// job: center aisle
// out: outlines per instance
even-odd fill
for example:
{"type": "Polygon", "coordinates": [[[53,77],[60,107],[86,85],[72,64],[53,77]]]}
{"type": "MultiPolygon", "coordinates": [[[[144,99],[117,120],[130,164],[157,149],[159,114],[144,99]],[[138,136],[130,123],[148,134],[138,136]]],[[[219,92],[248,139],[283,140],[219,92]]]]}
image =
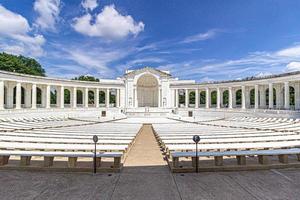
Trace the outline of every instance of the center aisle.
{"type": "Polygon", "coordinates": [[[130,170],[134,169],[134,171],[138,170],[134,167],[140,166],[138,169],[140,170],[144,170],[149,171],[148,168],[150,167],[153,169],[150,171],[154,170],[163,171],[164,174],[168,169],[166,161],[164,161],[164,159],[152,130],[152,126],[150,125],[143,125],[141,132],[137,137],[135,142],[132,148],[128,154],[128,156],[124,164],[125,170],[130,170]]]}
{"type": "Polygon", "coordinates": [[[138,135],[134,144],[129,152],[124,164],[124,166],[112,197],[112,199],[163,199],[170,199],[175,200],[180,199],[180,197],[175,183],[173,177],[168,168],[167,163],[164,159],[157,142],[152,130],[152,126],[149,124],[143,126],[139,135],[138,135]]]}

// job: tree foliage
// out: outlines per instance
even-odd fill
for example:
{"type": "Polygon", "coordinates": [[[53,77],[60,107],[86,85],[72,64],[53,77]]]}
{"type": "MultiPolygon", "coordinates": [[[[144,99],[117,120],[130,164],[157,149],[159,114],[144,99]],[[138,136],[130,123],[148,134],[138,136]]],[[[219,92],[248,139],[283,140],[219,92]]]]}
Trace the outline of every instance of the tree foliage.
{"type": "Polygon", "coordinates": [[[95,82],[99,82],[99,79],[92,76],[86,75],[81,75],[79,76],[72,79],[72,80],[87,81],[95,82]]]}
{"type": "Polygon", "coordinates": [[[26,74],[40,76],[45,76],[45,71],[42,67],[35,59],[27,57],[25,57],[21,55],[18,56],[9,54],[2,52],[4,53],[0,53],[0,70],[8,71],[13,72],[21,73],[26,74]]]}

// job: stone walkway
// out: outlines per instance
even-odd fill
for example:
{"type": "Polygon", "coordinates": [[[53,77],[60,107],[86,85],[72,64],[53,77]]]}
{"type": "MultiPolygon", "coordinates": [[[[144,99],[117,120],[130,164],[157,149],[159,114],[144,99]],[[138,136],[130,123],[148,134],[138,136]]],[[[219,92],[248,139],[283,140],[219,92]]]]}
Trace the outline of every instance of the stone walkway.
{"type": "Polygon", "coordinates": [[[133,146],[128,154],[128,156],[124,164],[125,170],[132,167],[141,166],[160,166],[160,170],[161,169],[164,168],[168,165],[167,164],[164,160],[161,152],[155,137],[152,131],[152,126],[150,125],[144,125],[140,133],[137,137],[135,142],[133,146]]]}
{"type": "Polygon", "coordinates": [[[133,146],[128,154],[128,156],[125,161],[123,169],[119,179],[118,184],[112,198],[116,200],[119,199],[171,199],[173,200],[180,199],[175,183],[167,165],[167,163],[164,159],[152,130],[152,125],[144,125],[133,146]]]}

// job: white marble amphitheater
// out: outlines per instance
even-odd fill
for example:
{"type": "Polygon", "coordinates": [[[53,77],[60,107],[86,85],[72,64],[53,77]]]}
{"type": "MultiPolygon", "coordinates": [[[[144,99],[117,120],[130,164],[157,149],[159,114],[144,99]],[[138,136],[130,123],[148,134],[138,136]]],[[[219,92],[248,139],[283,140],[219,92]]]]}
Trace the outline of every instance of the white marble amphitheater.
{"type": "Polygon", "coordinates": [[[198,164],[198,171],[216,171],[282,168],[300,166],[300,122],[299,118],[300,100],[300,71],[263,77],[255,77],[239,80],[198,83],[193,80],[180,80],[172,76],[170,72],[146,67],[138,70],[129,70],[121,77],[114,80],[102,79],[98,82],[89,82],[36,76],[0,71],[0,169],[56,170],[71,171],[91,171],[94,152],[93,134],[99,137],[96,153],[98,170],[115,172],[131,166],[152,166],[166,163],[172,172],[193,172],[198,164]],[[195,145],[192,138],[195,134],[201,137],[196,158],[195,145]]]}

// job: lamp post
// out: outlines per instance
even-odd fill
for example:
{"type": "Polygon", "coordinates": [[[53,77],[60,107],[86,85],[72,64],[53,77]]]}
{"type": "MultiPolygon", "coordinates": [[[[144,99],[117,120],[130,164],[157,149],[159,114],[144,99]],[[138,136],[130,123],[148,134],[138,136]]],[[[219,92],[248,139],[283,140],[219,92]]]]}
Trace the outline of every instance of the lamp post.
{"type": "Polygon", "coordinates": [[[93,136],[94,146],[95,144],[94,149],[94,160],[93,158],[94,166],[94,174],[96,174],[96,167],[97,169],[96,162],[96,145],[98,141],[98,136],[96,135],[93,136]]]}
{"type": "Polygon", "coordinates": [[[200,140],[200,136],[196,135],[193,136],[193,141],[195,142],[196,146],[196,173],[198,173],[198,161],[199,163],[198,154],[198,144],[200,140]]]}

